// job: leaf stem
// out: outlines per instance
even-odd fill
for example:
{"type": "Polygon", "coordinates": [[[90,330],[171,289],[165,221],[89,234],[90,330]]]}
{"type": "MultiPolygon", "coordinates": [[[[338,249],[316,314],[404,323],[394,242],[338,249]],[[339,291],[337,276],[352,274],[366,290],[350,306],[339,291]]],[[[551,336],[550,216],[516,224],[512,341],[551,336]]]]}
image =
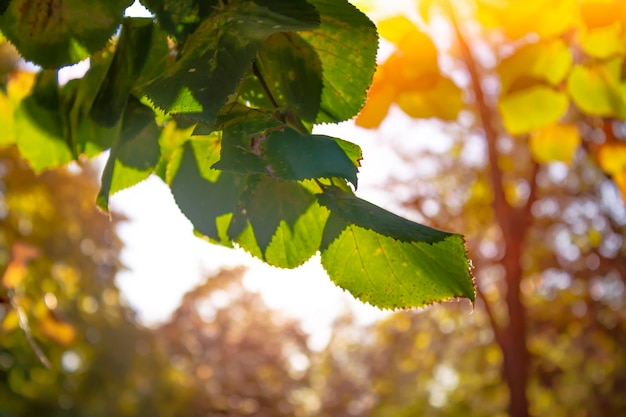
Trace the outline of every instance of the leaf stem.
{"type": "Polygon", "coordinates": [[[279,109],[279,106],[277,102],[273,96],[265,80],[264,79],[258,66],[256,60],[254,60],[252,64],[252,70],[254,75],[258,78],[261,85],[265,93],[266,93],[274,108],[277,110],[279,109]]]}

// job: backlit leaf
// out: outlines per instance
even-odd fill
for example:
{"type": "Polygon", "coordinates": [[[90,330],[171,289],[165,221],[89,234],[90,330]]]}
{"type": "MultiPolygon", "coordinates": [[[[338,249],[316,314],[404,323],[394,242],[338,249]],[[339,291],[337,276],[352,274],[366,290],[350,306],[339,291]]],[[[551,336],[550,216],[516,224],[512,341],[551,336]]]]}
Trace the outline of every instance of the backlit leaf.
{"type": "Polygon", "coordinates": [[[0,31],[15,45],[24,58],[46,68],[54,68],[78,62],[94,52],[102,48],[113,34],[122,20],[124,10],[132,4],[132,0],[65,0],[61,1],[43,0],[12,0],[6,12],[0,15],[0,31]]]}
{"type": "Polygon", "coordinates": [[[500,76],[502,92],[507,93],[519,78],[530,78],[544,81],[552,85],[556,85],[564,80],[572,64],[572,57],[568,47],[562,40],[558,39],[552,41],[542,42],[526,45],[517,50],[512,56],[508,57],[501,62],[498,67],[498,72],[500,76]]]}
{"type": "Polygon", "coordinates": [[[15,111],[14,126],[17,146],[21,154],[36,172],[40,172],[47,168],[62,166],[73,159],[73,154],[66,140],[67,125],[63,119],[60,107],[59,91],[55,71],[42,71],[39,75],[32,95],[26,97],[15,111]]]}
{"type": "Polygon", "coordinates": [[[143,0],[142,2],[149,10],[155,14],[159,24],[164,30],[181,42],[185,40],[189,34],[193,32],[204,18],[210,15],[219,4],[219,0],[143,0]]]}
{"type": "Polygon", "coordinates": [[[509,133],[514,134],[521,134],[530,132],[556,122],[564,115],[568,107],[569,101],[566,94],[555,90],[549,87],[540,85],[536,85],[501,97],[498,104],[498,108],[502,117],[504,125],[509,133]]]}
{"type": "Polygon", "coordinates": [[[151,18],[125,18],[122,25],[121,34],[111,63],[92,106],[91,114],[95,121],[109,127],[113,126],[118,122],[122,115],[132,87],[139,76],[146,62],[152,41],[153,34],[156,30],[151,18]]]}
{"type": "Polygon", "coordinates": [[[568,91],[572,99],[578,108],[587,114],[607,117],[614,116],[622,118],[626,118],[626,105],[623,87],[620,85],[621,71],[623,60],[622,58],[616,58],[602,64],[586,66],[580,65],[575,65],[568,79],[568,91]]]}
{"type": "Polygon", "coordinates": [[[126,107],[122,127],[117,140],[113,145],[103,173],[101,187],[97,201],[101,208],[108,209],[109,196],[121,190],[137,184],[147,178],[153,171],[159,161],[160,149],[158,141],[160,133],[160,129],[156,124],[152,110],[138,101],[135,97],[131,96],[126,107]]]}
{"type": "Polygon", "coordinates": [[[474,287],[463,239],[460,235],[444,232],[421,225],[395,215],[360,199],[349,193],[332,188],[317,196],[320,203],[331,211],[325,230],[321,248],[322,263],[331,278],[336,284],[352,293],[356,298],[382,308],[399,308],[418,307],[457,297],[474,298],[474,287]]]}
{"type": "Polygon", "coordinates": [[[181,113],[196,120],[213,122],[217,116],[219,109],[226,103],[229,96],[234,93],[240,80],[249,67],[264,40],[271,35],[279,32],[312,29],[319,25],[319,17],[315,9],[303,0],[293,1],[287,3],[276,0],[265,0],[256,2],[241,0],[224,6],[202,22],[185,43],[180,53],[180,59],[161,76],[141,88],[156,105],[171,113],[181,113]]]}
{"type": "Polygon", "coordinates": [[[270,109],[274,110],[291,111],[298,118],[308,122],[314,122],[319,111],[322,92],[322,66],[318,55],[309,43],[305,41],[296,33],[279,33],[268,38],[263,44],[257,56],[256,63],[264,82],[272,95],[273,105],[270,109]]]}
{"type": "Polygon", "coordinates": [[[319,29],[300,33],[302,37],[312,45],[318,53],[322,64],[323,87],[320,110],[316,120],[317,123],[332,123],[347,120],[357,114],[363,105],[367,89],[371,83],[376,65],[375,59],[378,46],[378,39],[375,25],[361,12],[346,0],[310,0],[322,17],[319,29]]]}
{"type": "Polygon", "coordinates": [[[228,227],[228,220],[225,224],[219,221],[227,218],[235,212],[242,189],[244,185],[245,177],[228,172],[219,171],[209,168],[219,159],[219,141],[209,139],[192,141],[187,142],[181,149],[182,155],[180,156],[179,167],[173,171],[171,175],[172,181],[170,185],[176,203],[186,217],[190,220],[197,231],[217,242],[223,243],[223,228],[218,229],[218,225],[228,227]]]}
{"type": "Polygon", "coordinates": [[[301,265],[318,251],[321,240],[323,228],[328,213],[318,205],[312,193],[301,184],[294,181],[277,181],[265,176],[255,176],[249,178],[228,232],[230,237],[252,254],[275,266],[292,268],[301,265]]]}
{"type": "Polygon", "coordinates": [[[584,32],[581,36],[580,44],[584,52],[588,55],[595,58],[605,59],[613,57],[617,55],[623,55],[626,50],[625,39],[621,25],[618,21],[610,25],[591,29],[584,32]]]}
{"type": "Polygon", "coordinates": [[[405,113],[414,118],[428,118],[435,117],[444,120],[455,120],[463,107],[462,90],[451,80],[443,76],[439,76],[431,88],[420,90],[403,92],[398,95],[397,100],[397,104],[405,113]]]}

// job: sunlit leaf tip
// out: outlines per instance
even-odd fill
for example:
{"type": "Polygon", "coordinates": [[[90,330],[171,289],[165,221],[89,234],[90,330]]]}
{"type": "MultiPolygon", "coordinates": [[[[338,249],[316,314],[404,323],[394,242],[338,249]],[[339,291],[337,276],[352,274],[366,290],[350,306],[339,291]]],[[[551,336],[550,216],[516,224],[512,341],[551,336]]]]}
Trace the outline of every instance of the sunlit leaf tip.
{"type": "Polygon", "coordinates": [[[317,197],[321,204],[329,209],[331,213],[326,225],[320,249],[322,264],[334,283],[347,290],[358,299],[380,308],[389,309],[420,307],[460,297],[475,300],[474,283],[463,237],[457,234],[440,231],[405,219],[358,198],[352,194],[332,187],[317,197]]]}

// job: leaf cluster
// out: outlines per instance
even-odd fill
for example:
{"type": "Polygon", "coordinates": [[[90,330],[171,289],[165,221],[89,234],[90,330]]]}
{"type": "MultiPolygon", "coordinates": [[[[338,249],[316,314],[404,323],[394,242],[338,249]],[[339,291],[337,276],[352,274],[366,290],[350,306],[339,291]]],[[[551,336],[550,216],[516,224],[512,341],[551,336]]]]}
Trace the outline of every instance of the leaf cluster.
{"type": "Polygon", "coordinates": [[[199,1],[147,0],[143,2],[155,18],[121,17],[129,1],[12,1],[0,17],[0,32],[15,45],[24,58],[44,67],[38,74],[12,73],[0,95],[0,104],[6,111],[2,118],[9,128],[3,144],[15,144],[37,172],[110,149],[97,202],[107,210],[110,196],[156,173],[170,186],[176,202],[200,235],[220,244],[239,246],[274,266],[296,268],[320,250],[323,265],[334,282],[362,300],[384,308],[415,307],[456,297],[474,298],[474,289],[462,236],[411,223],[355,196],[362,150],[352,142],[313,133],[315,123],[338,123],[354,117],[361,109],[375,69],[377,34],[374,24],[346,0],[265,0],[199,1]],[[83,77],[60,86],[57,75],[58,68],[89,57],[90,68],[83,77]],[[119,26],[119,36],[108,40],[119,26]]]}

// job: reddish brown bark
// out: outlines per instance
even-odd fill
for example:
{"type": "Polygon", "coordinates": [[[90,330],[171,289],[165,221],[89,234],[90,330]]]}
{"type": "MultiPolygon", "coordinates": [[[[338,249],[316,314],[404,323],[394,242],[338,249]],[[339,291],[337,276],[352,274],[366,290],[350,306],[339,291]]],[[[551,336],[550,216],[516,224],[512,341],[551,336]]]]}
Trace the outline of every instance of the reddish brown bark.
{"type": "Polygon", "coordinates": [[[521,209],[513,207],[508,203],[505,197],[502,172],[498,163],[499,156],[497,148],[498,132],[492,124],[496,116],[486,101],[482,87],[479,69],[471,51],[460,30],[452,12],[450,15],[470,78],[478,114],[487,145],[489,160],[489,172],[493,194],[492,205],[496,221],[501,231],[505,252],[501,262],[504,268],[507,292],[504,298],[508,311],[508,320],[503,324],[499,324],[491,311],[487,300],[483,299],[495,334],[495,338],[501,349],[503,356],[503,377],[508,386],[510,395],[508,410],[510,417],[528,417],[528,399],[526,390],[528,381],[529,357],[526,341],[526,310],[521,297],[521,284],[523,272],[520,262],[524,246],[525,235],[532,220],[530,208],[535,199],[537,165],[534,166],[533,177],[528,181],[531,185],[531,193],[525,205],[521,209]]]}

